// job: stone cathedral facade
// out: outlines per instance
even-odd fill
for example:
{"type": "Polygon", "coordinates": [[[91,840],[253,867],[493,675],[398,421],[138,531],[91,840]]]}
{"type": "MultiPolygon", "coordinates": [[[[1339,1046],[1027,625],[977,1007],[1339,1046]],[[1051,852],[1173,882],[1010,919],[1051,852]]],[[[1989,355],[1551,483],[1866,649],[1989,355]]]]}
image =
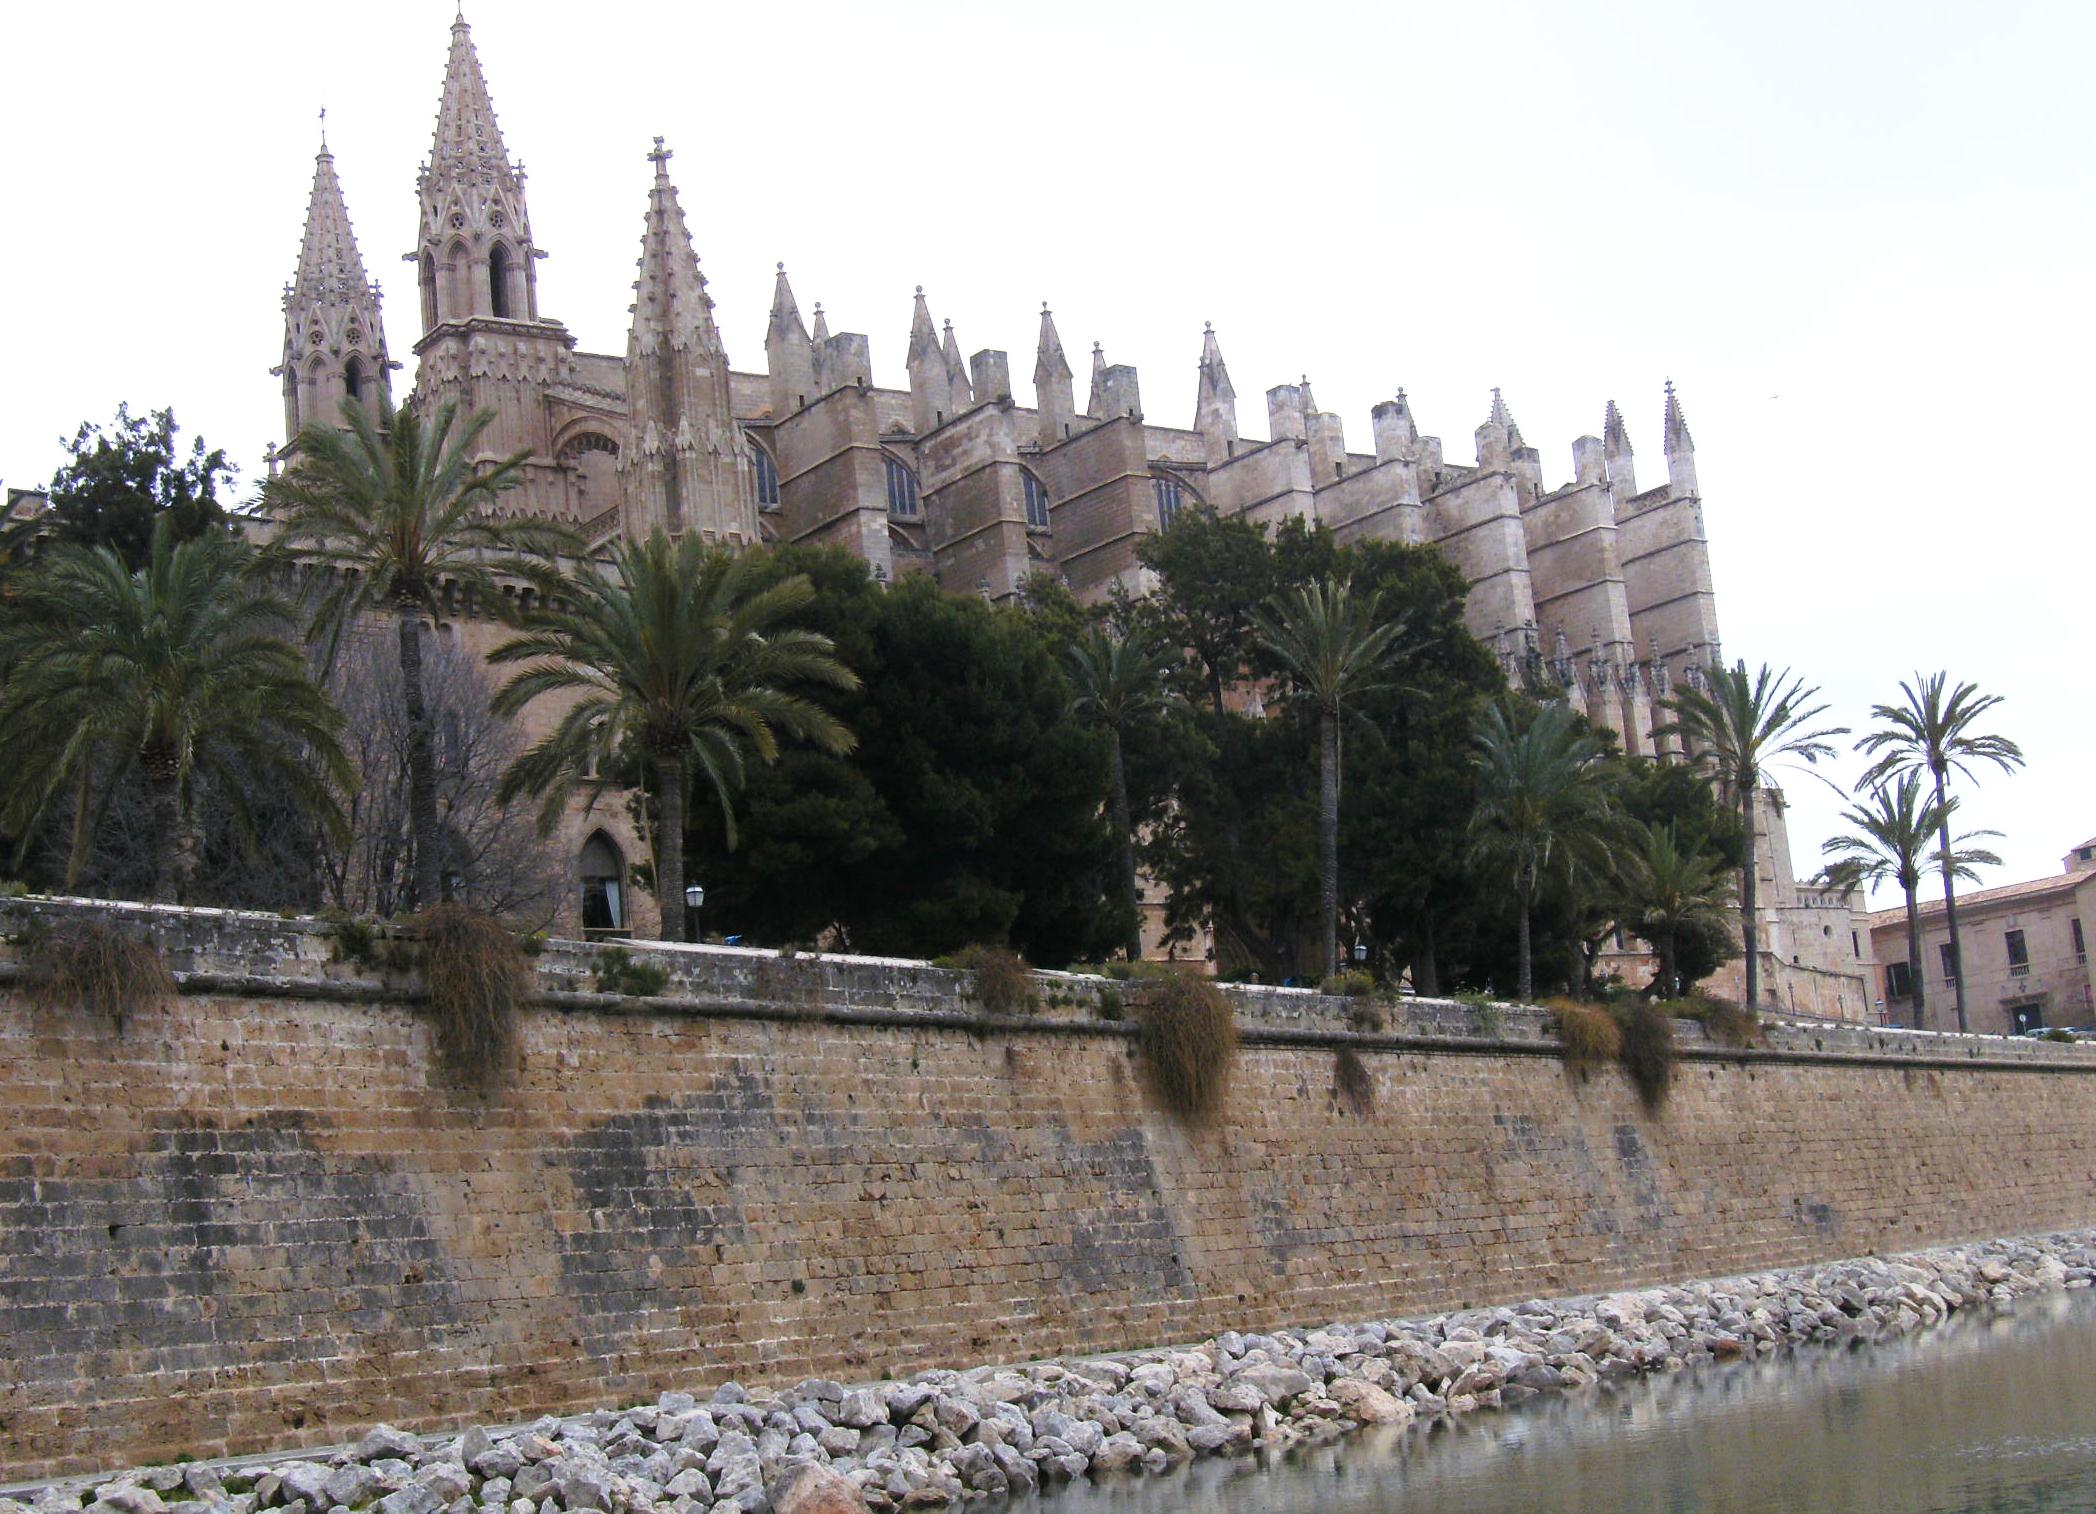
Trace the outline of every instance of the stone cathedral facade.
{"type": "MultiPolygon", "coordinates": [[[[1350,450],[1341,416],[1319,409],[1307,379],[1265,391],[1267,441],[1240,436],[1238,397],[1214,330],[1201,335],[1190,426],[1160,423],[1146,412],[1137,371],[1092,347],[1084,403],[1051,311],[1040,311],[1031,408],[1017,403],[1007,352],[964,353],[951,320],[938,324],[920,287],[907,334],[907,390],[875,384],[868,336],[831,329],[820,304],[807,320],[780,264],[761,366],[731,367],[660,138],[655,143],[626,351],[590,354],[540,305],[525,173],[506,148],[466,20],[453,23],[432,151],[418,178],[416,400],[496,413],[484,440],[490,457],[528,453],[524,482],[503,507],[559,517],[596,542],[663,529],[734,547],[773,541],[843,547],[884,577],[927,572],[949,591],[1006,600],[1035,572],[1059,575],[1084,600],[1146,587],[1136,548],[1182,509],[1204,508],[1270,525],[1294,515],[1325,524],[1339,540],[1382,539],[1438,545],[1469,578],[1468,624],[1515,676],[1552,687],[1634,753],[1655,754],[1655,707],[1676,681],[1697,679],[1721,648],[1692,434],[1670,382],[1659,420],[1665,479],[1640,488],[1628,424],[1612,400],[1603,407],[1601,433],[1572,443],[1570,480],[1554,486],[1497,390],[1465,462],[1417,428],[1403,390],[1372,408],[1369,451],[1350,450]]],[[[394,372],[376,290],[359,257],[330,153],[320,151],[296,279],[286,292],[282,379],[287,438],[351,398],[374,405],[394,372]]]]}

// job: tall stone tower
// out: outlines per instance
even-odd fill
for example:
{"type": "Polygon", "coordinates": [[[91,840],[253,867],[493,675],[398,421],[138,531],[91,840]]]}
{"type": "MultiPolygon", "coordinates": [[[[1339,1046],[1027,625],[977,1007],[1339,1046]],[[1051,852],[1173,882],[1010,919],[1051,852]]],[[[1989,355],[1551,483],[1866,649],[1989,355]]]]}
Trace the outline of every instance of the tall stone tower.
{"type": "Polygon", "coordinates": [[[332,157],[323,140],[315,165],[314,179],[296,275],[283,294],[285,332],[282,362],[270,372],[282,380],[287,442],[294,444],[303,425],[337,423],[343,400],[354,400],[376,416],[380,395],[390,396],[391,362],[386,348],[379,287],[369,279],[358,251],[332,157]]]}
{"type": "Polygon", "coordinates": [[[569,380],[574,341],[561,324],[538,315],[535,263],[544,254],[531,235],[523,168],[506,151],[467,23],[462,17],[454,23],[431,155],[418,178],[420,230],[416,253],[423,333],[414,350],[420,361],[416,393],[429,411],[454,402],[461,415],[492,408],[496,417],[483,439],[487,455],[530,454],[523,476],[529,498],[556,500],[567,494],[553,458],[545,391],[569,380]]]}
{"type": "Polygon", "coordinates": [[[728,364],[686,222],[666,167],[671,155],[658,137],[650,160],[655,164],[626,357],[628,441],[619,461],[626,535],[644,536],[659,528],[674,536],[696,529],[709,542],[740,547],[759,540],[749,448],[733,415],[728,364]]]}

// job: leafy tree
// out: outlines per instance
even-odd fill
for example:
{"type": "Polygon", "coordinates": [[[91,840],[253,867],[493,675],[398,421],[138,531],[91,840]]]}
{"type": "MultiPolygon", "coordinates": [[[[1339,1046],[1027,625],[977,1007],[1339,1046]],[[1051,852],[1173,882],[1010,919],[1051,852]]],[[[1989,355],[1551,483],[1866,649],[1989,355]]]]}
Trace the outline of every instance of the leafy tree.
{"type": "Polygon", "coordinates": [[[1319,746],[1320,919],[1322,971],[1327,976],[1337,972],[1337,927],[1339,911],[1339,818],[1342,771],[1341,716],[1351,702],[1398,687],[1396,664],[1404,654],[1405,622],[1389,617],[1374,591],[1357,596],[1347,580],[1329,577],[1286,593],[1254,621],[1262,642],[1282,664],[1297,694],[1316,712],[1319,746]]]}
{"type": "Polygon", "coordinates": [[[1188,652],[1189,698],[1204,702],[1217,717],[1225,712],[1226,695],[1249,674],[1275,672],[1271,659],[1263,656],[1258,623],[1279,593],[1333,573],[1338,550],[1329,533],[1292,518],[1271,533],[1242,517],[1222,518],[1208,510],[1182,510],[1168,528],[1144,538],[1138,547],[1138,559],[1164,582],[1168,590],[1153,606],[1160,640],[1188,652]]]}
{"type": "MultiPolygon", "coordinates": [[[[1954,882],[1957,873],[1950,831],[1949,779],[1953,771],[1975,783],[1974,766],[1991,762],[2007,774],[2024,765],[2024,756],[2015,741],[1977,729],[1982,718],[2004,701],[2001,696],[1984,694],[1968,681],[1951,686],[1946,672],[1903,680],[1900,703],[1874,705],[1871,718],[1882,725],[1858,742],[1858,750],[1879,758],[1862,779],[1866,787],[1876,787],[1897,773],[1927,771],[1932,781],[1939,842],[1937,861],[1943,884],[1959,1031],[1969,1030],[1954,882]]],[[[1921,963],[1913,961],[1918,986],[1921,963]]]]}
{"type": "Polygon", "coordinates": [[[138,569],[147,561],[158,522],[165,516],[176,543],[194,539],[220,523],[225,515],[217,495],[236,475],[223,450],[209,448],[200,436],[185,455],[177,445],[178,426],[170,409],[160,409],[140,418],[121,405],[107,426],[83,422],[72,439],[62,443],[70,458],[51,479],[48,528],[53,540],[88,547],[109,547],[127,568],[138,569]]]}
{"type": "MultiPolygon", "coordinates": [[[[201,774],[219,775],[223,792],[239,800],[249,774],[265,774],[286,786],[332,829],[340,831],[341,815],[321,773],[346,786],[352,776],[337,739],[341,718],[316,687],[298,650],[275,633],[293,614],[289,605],[259,590],[252,575],[253,555],[241,542],[217,530],[180,542],[172,517],[156,522],[145,564],[132,571],[113,548],[57,544],[18,584],[0,627],[0,660],[11,667],[0,705],[0,820],[24,835],[60,787],[90,771],[97,748],[125,754],[107,781],[114,783],[136,765],[149,803],[155,900],[173,903],[185,895],[198,855],[195,788],[201,774]]],[[[92,817],[101,806],[84,786],[75,794],[81,817],[92,817]]]]}
{"type": "MultiPolygon", "coordinates": [[[[1619,755],[1609,759],[1616,770],[1613,792],[1626,819],[1645,829],[1672,826],[1679,849],[1698,852],[1727,875],[1736,875],[1744,857],[1744,836],[1737,810],[1719,802],[1708,773],[1684,764],[1619,755]]],[[[1684,986],[1694,985],[1740,954],[1733,927],[1727,920],[1692,918],[1678,924],[1674,941],[1675,970],[1684,986]]]]}
{"type": "Polygon", "coordinates": [[[561,597],[489,656],[496,663],[530,662],[498,692],[494,708],[512,717],[543,695],[573,695],[554,730],[509,768],[498,796],[542,795],[541,828],[550,832],[573,792],[606,766],[627,741],[643,762],[656,812],[655,876],[664,940],[685,939],[685,804],[695,774],[715,797],[733,846],[732,796],[742,783],[750,756],[767,764],[777,759],[781,735],[841,755],[855,744],[851,732],[808,694],[857,687],[857,676],[837,660],[828,637],[791,623],[815,594],[805,577],[762,583],[752,557],[710,549],[695,533],[674,543],[660,529],[644,542],[621,542],[608,566],[593,565],[575,578],[561,597]]]}
{"type": "Polygon", "coordinates": [[[1742,661],[1730,669],[1714,663],[1701,682],[1676,691],[1665,703],[1672,717],[1658,732],[1679,736],[1685,742],[1691,761],[1714,772],[1722,792],[1738,807],[1742,828],[1740,911],[1747,1009],[1759,1006],[1759,963],[1756,890],[1757,844],[1754,803],[1768,765],[1780,757],[1795,757],[1811,763],[1834,752],[1828,738],[1848,733],[1845,727],[1806,729],[1826,711],[1826,705],[1814,703],[1819,693],[1786,670],[1776,674],[1765,664],[1751,676],[1742,661]]]}
{"type": "Polygon", "coordinates": [[[495,412],[482,409],[460,424],[453,404],[424,417],[411,408],[395,411],[382,393],[376,422],[360,405],[344,402],[341,428],[311,424],[299,434],[295,465],[265,486],[264,501],[283,523],[276,551],[320,573],[311,628],[334,646],[356,614],[388,611],[395,617],[408,734],[409,829],[413,844],[414,905],[424,908],[447,896],[441,846],[433,730],[423,672],[422,617],[436,614],[448,586],[470,612],[506,618],[515,613],[503,579],[523,580],[545,595],[557,587],[556,557],[579,547],[572,533],[557,523],[527,516],[504,518],[493,511],[500,493],[519,482],[525,452],[483,470],[473,458],[495,412]]]}
{"type": "Polygon", "coordinates": [[[1066,650],[1073,682],[1072,713],[1101,727],[1109,737],[1110,813],[1120,857],[1122,897],[1128,920],[1126,956],[1131,962],[1142,956],[1140,901],[1138,893],[1135,836],[1124,751],[1124,738],[1138,723],[1158,713],[1171,697],[1164,684],[1178,657],[1143,626],[1119,633],[1105,626],[1093,626],[1066,650]]]}
{"type": "MultiPolygon", "coordinates": [[[[1901,888],[1905,904],[1910,978],[1915,1028],[1926,1029],[1925,987],[1917,897],[1921,873],[1929,860],[1932,841],[1950,849],[1941,855],[1954,876],[1976,881],[1976,866],[2000,864],[1993,852],[1964,844],[1997,831],[1975,831],[1948,838],[1948,813],[1939,813],[1938,801],[1925,795],[1920,772],[1910,771],[1891,776],[1842,813],[1841,820],[1855,829],[1826,840],[1822,851],[1834,859],[1830,871],[1838,869],[1847,881],[1869,884],[1892,881],[1901,888]]],[[[1957,799],[1940,801],[1947,811],[1956,811],[1957,799]]]]}
{"type": "Polygon", "coordinates": [[[1583,875],[1600,877],[1608,857],[1611,834],[1618,824],[1601,762],[1606,744],[1580,728],[1570,708],[1559,701],[1543,706],[1524,722],[1503,702],[1488,706],[1480,716],[1474,736],[1478,802],[1470,820],[1471,854],[1482,869],[1512,888],[1518,909],[1517,995],[1524,1000],[1534,997],[1531,925],[1536,899],[1547,883],[1574,883],[1583,875]]]}
{"type": "Polygon", "coordinates": [[[1721,933],[1736,894],[1735,874],[1701,846],[1701,836],[1681,836],[1672,822],[1652,827],[1638,826],[1629,844],[1617,853],[1614,895],[1620,921],[1653,945],[1659,961],[1652,988],[1661,997],[1676,997],[1697,979],[1684,971],[1680,949],[1684,935],[1721,933]]]}

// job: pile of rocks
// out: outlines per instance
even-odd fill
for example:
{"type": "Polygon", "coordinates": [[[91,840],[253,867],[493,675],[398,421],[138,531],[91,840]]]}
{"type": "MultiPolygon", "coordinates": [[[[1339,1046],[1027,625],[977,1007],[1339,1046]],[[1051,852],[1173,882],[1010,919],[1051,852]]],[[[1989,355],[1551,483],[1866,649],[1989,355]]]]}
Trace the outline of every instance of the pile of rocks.
{"type": "Polygon", "coordinates": [[[1785,1344],[1891,1336],[1937,1322],[1958,1309],[2089,1283],[2096,1275],[2096,1231],[1970,1245],[1673,1287],[1302,1331],[1225,1333],[1202,1345],[1009,1368],[943,1371],[857,1389],[816,1378],[775,1394],[726,1385],[705,1399],[669,1392],[652,1405],[430,1441],[383,1425],[341,1454],[256,1468],[189,1464],[42,1490],[29,1505],[0,1499],[6,1514],[479,1514],[818,1514],[937,1507],[982,1497],[1025,1494],[1048,1482],[1128,1471],[1156,1472],[1195,1456],[1282,1449],[1357,1428],[1512,1403],[1544,1391],[1772,1351],[1785,1344]]]}

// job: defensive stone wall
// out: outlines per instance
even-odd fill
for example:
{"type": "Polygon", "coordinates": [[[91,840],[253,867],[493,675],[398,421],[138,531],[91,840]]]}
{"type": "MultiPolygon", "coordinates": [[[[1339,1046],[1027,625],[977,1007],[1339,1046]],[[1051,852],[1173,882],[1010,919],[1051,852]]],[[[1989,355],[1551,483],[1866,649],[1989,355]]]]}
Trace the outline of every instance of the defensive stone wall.
{"type": "Polygon", "coordinates": [[[339,1440],[377,1419],[426,1429],[619,1402],[726,1380],[871,1379],[924,1367],[1128,1348],[1237,1328],[1347,1320],[1721,1274],[2096,1221],[2096,1049],[1831,1027],[1778,1031],[1757,1051],[1712,1047],[1687,1025],[1674,1092],[1655,1113],[1612,1068],[1583,1078],[1560,1063],[1539,1011],[1408,1001],[1363,1035],[1348,1001],[1277,989],[1236,993],[1244,1041],[1225,1115],[1208,1130],[1184,1128],[1145,1093],[1132,1023],[1099,1018],[1103,981],[1045,976],[1040,1014],[998,1019],[975,1011],[963,976],[903,962],[690,948],[651,953],[672,975],[662,997],[624,1000],[590,992],[594,947],[553,942],[539,959],[542,995],[520,1025],[521,1066],[492,1092],[459,1092],[437,1074],[414,987],[339,961],[329,927],[266,916],[16,901],[0,905],[0,934],[18,941],[40,916],[99,914],[159,939],[184,992],[113,1025],[31,1002],[0,958],[0,1480],[339,1440]],[[1357,1054],[1373,1092],[1365,1105],[1337,1091],[1340,1052],[1357,1054]]]}

